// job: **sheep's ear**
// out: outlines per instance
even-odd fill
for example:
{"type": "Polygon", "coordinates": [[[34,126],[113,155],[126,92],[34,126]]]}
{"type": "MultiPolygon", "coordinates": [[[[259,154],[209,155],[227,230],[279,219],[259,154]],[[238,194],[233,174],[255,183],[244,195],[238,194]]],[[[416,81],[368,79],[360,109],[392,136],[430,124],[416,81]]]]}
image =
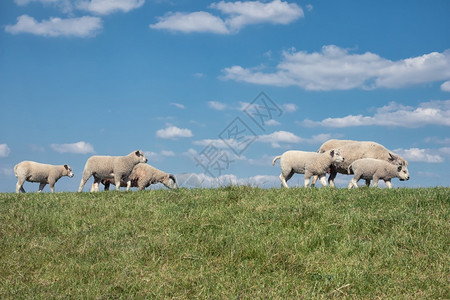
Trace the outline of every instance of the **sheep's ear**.
{"type": "Polygon", "coordinates": [[[140,151],[138,150],[134,152],[136,153],[135,154],[138,156],[140,156],[140,151]]]}
{"type": "Polygon", "coordinates": [[[330,154],[332,158],[333,157],[334,157],[335,152],[333,151],[335,150],[331,150],[330,154]]]}
{"type": "Polygon", "coordinates": [[[393,154],[389,152],[389,156],[390,156],[389,160],[392,161],[396,160],[396,158],[393,154]]]}
{"type": "Polygon", "coordinates": [[[169,178],[172,179],[176,184],[176,179],[174,175],[173,174],[169,174],[169,178]]]}
{"type": "Polygon", "coordinates": [[[69,168],[67,164],[65,164],[64,167],[67,171],[69,168]]]}
{"type": "Polygon", "coordinates": [[[400,164],[397,169],[398,173],[399,172],[402,170],[402,166],[400,164]]]}

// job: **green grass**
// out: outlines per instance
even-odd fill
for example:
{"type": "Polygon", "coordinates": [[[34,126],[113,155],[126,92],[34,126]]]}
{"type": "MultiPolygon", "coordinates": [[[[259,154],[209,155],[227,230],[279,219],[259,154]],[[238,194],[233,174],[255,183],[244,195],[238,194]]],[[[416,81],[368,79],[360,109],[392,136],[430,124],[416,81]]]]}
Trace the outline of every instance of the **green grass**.
{"type": "Polygon", "coordinates": [[[0,194],[0,299],[36,299],[69,298],[103,299],[116,298],[239,299],[265,298],[274,299],[299,298],[353,298],[450,299],[450,269],[449,236],[450,188],[404,189],[387,190],[362,188],[358,190],[330,189],[264,189],[245,187],[228,187],[216,189],[181,189],[176,191],[160,190],[133,192],[14,194],[0,194]]]}

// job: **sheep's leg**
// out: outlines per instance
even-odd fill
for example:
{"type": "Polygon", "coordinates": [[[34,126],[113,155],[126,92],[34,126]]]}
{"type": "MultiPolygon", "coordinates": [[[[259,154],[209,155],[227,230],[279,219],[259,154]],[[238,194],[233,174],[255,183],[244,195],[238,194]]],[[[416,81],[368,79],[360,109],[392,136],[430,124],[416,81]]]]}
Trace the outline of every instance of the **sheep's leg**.
{"type": "Polygon", "coordinates": [[[328,182],[331,187],[335,187],[334,180],[337,174],[337,172],[334,166],[330,166],[330,174],[328,180],[328,182]]]}
{"type": "Polygon", "coordinates": [[[348,186],[348,190],[349,189],[353,188],[351,187],[358,188],[357,182],[359,181],[359,177],[355,176],[354,176],[350,182],[348,186]]]}
{"type": "Polygon", "coordinates": [[[128,180],[127,183],[126,191],[129,191],[131,187],[131,180],[128,180]]]}
{"type": "Polygon", "coordinates": [[[327,186],[326,176],[325,174],[320,176],[319,175],[319,179],[322,185],[323,186],[327,186]]]}
{"type": "Polygon", "coordinates": [[[314,175],[311,183],[311,187],[314,187],[318,179],[318,177],[316,174],[315,177],[314,175]]]}
{"type": "Polygon", "coordinates": [[[54,190],[55,182],[50,182],[49,185],[50,188],[52,193],[54,193],[55,189],[54,190]]]}
{"type": "Polygon", "coordinates": [[[373,180],[373,187],[378,187],[378,181],[379,179],[374,177],[373,180]]]}
{"type": "Polygon", "coordinates": [[[40,183],[38,193],[42,192],[42,191],[44,188],[46,184],[47,183],[40,183]]]}
{"type": "MultiPolygon", "coordinates": [[[[83,189],[86,183],[92,174],[87,174],[89,173],[84,172],[80,184],[78,191],[78,192],[82,192],[83,189]]],[[[92,187],[91,190],[92,192],[92,187]]]]}
{"type": "Polygon", "coordinates": [[[365,182],[367,187],[371,186],[370,185],[370,179],[366,179],[365,182]]]}
{"type": "Polygon", "coordinates": [[[284,178],[283,174],[279,174],[281,175],[279,177],[282,184],[282,187],[289,188],[286,181],[285,176],[284,178]]]}
{"type": "Polygon", "coordinates": [[[99,192],[99,184],[101,180],[101,179],[94,176],[94,181],[91,188],[91,192],[99,192]]]}
{"type": "Polygon", "coordinates": [[[389,180],[385,180],[385,182],[388,188],[391,189],[392,187],[391,181],[389,180]]]}
{"type": "Polygon", "coordinates": [[[19,178],[17,183],[16,184],[16,193],[20,193],[18,192],[21,191],[24,193],[25,193],[25,191],[23,187],[23,185],[25,181],[24,179],[20,178],[19,178]]]}
{"type": "Polygon", "coordinates": [[[115,175],[114,178],[115,183],[116,187],[116,191],[120,191],[121,177],[120,175],[115,175]]]}
{"type": "Polygon", "coordinates": [[[308,172],[305,172],[304,177],[304,187],[307,188],[309,186],[310,180],[312,176],[312,174],[308,172]]]}
{"type": "Polygon", "coordinates": [[[110,182],[108,181],[104,183],[104,191],[109,191],[110,186],[110,182]]]}

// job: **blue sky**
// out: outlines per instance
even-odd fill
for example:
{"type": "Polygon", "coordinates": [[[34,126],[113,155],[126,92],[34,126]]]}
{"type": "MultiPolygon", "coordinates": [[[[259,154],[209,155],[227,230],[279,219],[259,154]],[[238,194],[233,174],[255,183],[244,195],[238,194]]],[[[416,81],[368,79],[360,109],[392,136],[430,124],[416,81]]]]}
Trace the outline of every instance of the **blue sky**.
{"type": "MultiPolygon", "coordinates": [[[[279,186],[279,165],[271,166],[273,157],[291,149],[316,151],[323,142],[331,138],[377,141],[408,160],[411,178],[408,182],[393,181],[394,187],[447,186],[450,160],[450,2],[446,1],[221,1],[119,0],[3,0],[0,5],[0,192],[14,192],[15,186],[14,165],[23,160],[72,165],[74,178],[63,177],[56,185],[56,191],[75,191],[79,184],[85,161],[91,155],[125,155],[136,149],[144,150],[152,165],[176,175],[182,186],[215,185],[218,176],[220,184],[235,183],[250,184],[264,187],[279,186]],[[263,125],[251,119],[252,111],[264,103],[269,105],[263,125]]],[[[337,186],[346,186],[351,176],[338,175],[337,186]]],[[[289,182],[290,186],[301,184],[304,176],[296,175],[289,182]]],[[[25,190],[36,191],[39,184],[25,183],[25,190]]]]}

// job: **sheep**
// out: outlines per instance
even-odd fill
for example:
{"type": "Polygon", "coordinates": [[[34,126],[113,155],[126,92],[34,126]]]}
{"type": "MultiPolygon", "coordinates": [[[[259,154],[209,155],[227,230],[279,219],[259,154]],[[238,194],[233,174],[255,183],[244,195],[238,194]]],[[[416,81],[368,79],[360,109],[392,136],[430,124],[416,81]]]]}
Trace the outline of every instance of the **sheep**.
{"type": "MultiPolygon", "coordinates": [[[[178,187],[175,176],[171,174],[166,173],[150,165],[146,164],[137,164],[134,168],[127,181],[121,180],[120,187],[127,187],[127,191],[132,187],[138,187],[139,190],[143,190],[152,184],[161,183],[170,189],[174,189],[178,187]]],[[[105,190],[109,190],[110,184],[116,184],[112,179],[105,179],[100,182],[105,185],[105,190]]]]}
{"type": "Polygon", "coordinates": [[[25,193],[23,186],[25,181],[32,182],[40,182],[38,193],[42,191],[46,184],[49,184],[52,194],[54,191],[54,185],[60,178],[64,176],[73,177],[74,175],[71,167],[67,164],[63,165],[54,165],[38,163],[33,161],[23,161],[14,166],[14,171],[15,175],[18,179],[16,186],[16,193],[22,192],[25,193]]]}
{"type": "Polygon", "coordinates": [[[116,190],[120,191],[120,183],[121,179],[127,181],[135,165],[139,163],[146,163],[147,159],[141,151],[137,150],[132,152],[126,156],[91,156],[86,162],[83,174],[78,191],[81,192],[85,184],[90,177],[94,175],[94,184],[92,185],[91,192],[100,190],[97,188],[101,179],[111,179],[113,178],[116,185],[116,190]]]}
{"type": "MultiPolygon", "coordinates": [[[[393,164],[407,166],[408,162],[403,158],[389,150],[380,144],[372,141],[337,140],[335,139],[330,139],[320,146],[318,153],[322,153],[334,148],[339,148],[341,155],[346,159],[342,162],[333,164],[330,169],[330,175],[328,181],[331,187],[335,187],[334,180],[337,174],[337,173],[346,174],[351,163],[358,159],[365,158],[372,158],[384,160],[393,164]]],[[[312,181],[313,186],[317,180],[317,176],[315,176],[312,181]]]]}
{"type": "Polygon", "coordinates": [[[400,165],[395,165],[386,161],[377,159],[369,158],[365,158],[363,159],[359,159],[353,162],[348,168],[348,175],[352,172],[354,173],[354,177],[350,182],[347,189],[351,189],[353,187],[358,188],[357,182],[362,178],[366,180],[366,185],[369,186],[371,180],[373,180],[373,186],[376,187],[378,186],[378,180],[383,179],[390,190],[392,188],[391,179],[398,177],[401,181],[408,180],[410,178],[408,170],[406,166],[400,165]]]}
{"type": "Polygon", "coordinates": [[[276,160],[280,159],[281,173],[279,177],[283,186],[288,188],[287,182],[295,173],[304,174],[304,184],[305,188],[309,186],[310,178],[315,175],[318,176],[323,186],[327,186],[325,176],[331,164],[337,162],[341,162],[344,160],[341,155],[339,149],[333,149],[322,153],[299,151],[286,151],[280,156],[275,157],[272,162],[273,167],[275,164],[276,160]]]}

